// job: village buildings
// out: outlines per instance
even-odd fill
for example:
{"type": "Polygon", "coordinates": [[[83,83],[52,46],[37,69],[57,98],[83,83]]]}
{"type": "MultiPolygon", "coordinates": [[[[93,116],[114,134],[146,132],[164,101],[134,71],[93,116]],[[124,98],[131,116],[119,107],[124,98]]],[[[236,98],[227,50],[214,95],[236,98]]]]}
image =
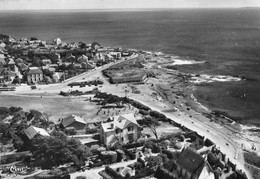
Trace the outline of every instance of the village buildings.
{"type": "Polygon", "coordinates": [[[140,136],[140,127],[135,117],[132,113],[128,113],[130,114],[126,114],[118,116],[111,117],[107,120],[111,122],[102,123],[101,125],[100,134],[100,141],[105,144],[105,145],[110,146],[119,141],[125,144],[127,143],[136,141],[140,136]]]}
{"type": "Polygon", "coordinates": [[[28,72],[27,75],[27,83],[30,84],[34,84],[39,83],[43,81],[43,74],[42,70],[37,67],[30,67],[28,72]]]}

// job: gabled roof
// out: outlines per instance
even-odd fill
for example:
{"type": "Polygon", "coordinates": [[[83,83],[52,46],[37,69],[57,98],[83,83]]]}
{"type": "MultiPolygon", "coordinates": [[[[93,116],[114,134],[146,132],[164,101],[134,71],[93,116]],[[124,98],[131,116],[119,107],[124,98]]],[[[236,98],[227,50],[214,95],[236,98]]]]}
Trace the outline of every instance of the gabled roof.
{"type": "Polygon", "coordinates": [[[200,174],[204,166],[205,162],[205,161],[203,157],[192,150],[188,148],[187,148],[179,155],[181,156],[177,159],[176,163],[186,170],[192,174],[200,174]]]}
{"type": "Polygon", "coordinates": [[[80,56],[77,60],[77,61],[83,62],[87,62],[88,61],[88,57],[85,55],[80,56]]]}
{"type": "Polygon", "coordinates": [[[112,58],[114,57],[110,54],[106,54],[106,57],[111,58],[112,58]]]}
{"type": "Polygon", "coordinates": [[[138,126],[139,126],[134,115],[131,113],[127,114],[126,114],[118,116],[111,117],[109,118],[113,121],[109,122],[103,123],[101,125],[105,133],[106,132],[113,131],[117,129],[117,128],[122,129],[126,128],[128,125],[128,124],[132,123],[137,125],[138,126]]]}
{"type": "Polygon", "coordinates": [[[13,64],[15,64],[14,60],[11,58],[10,57],[8,64],[8,65],[13,64]]]}
{"type": "Polygon", "coordinates": [[[67,58],[71,58],[75,59],[75,56],[71,54],[70,54],[65,58],[69,59],[67,58]]]}
{"type": "Polygon", "coordinates": [[[64,127],[66,127],[75,122],[78,122],[86,125],[86,123],[84,119],[79,116],[73,115],[69,115],[69,116],[63,119],[62,122],[61,122],[64,127]]]}
{"type": "Polygon", "coordinates": [[[43,73],[42,70],[41,70],[37,67],[30,67],[29,70],[30,71],[26,74],[42,74],[43,73]]]}
{"type": "Polygon", "coordinates": [[[87,56],[83,54],[84,55],[82,55],[77,59],[88,59],[88,57],[87,56]]]}
{"type": "Polygon", "coordinates": [[[27,74],[29,75],[34,74],[42,74],[42,71],[39,69],[34,69],[30,70],[27,74]]]}
{"type": "Polygon", "coordinates": [[[50,136],[46,130],[44,129],[32,126],[29,127],[24,131],[28,138],[31,139],[33,138],[38,134],[42,136],[50,137],[48,136],[50,136]]]}

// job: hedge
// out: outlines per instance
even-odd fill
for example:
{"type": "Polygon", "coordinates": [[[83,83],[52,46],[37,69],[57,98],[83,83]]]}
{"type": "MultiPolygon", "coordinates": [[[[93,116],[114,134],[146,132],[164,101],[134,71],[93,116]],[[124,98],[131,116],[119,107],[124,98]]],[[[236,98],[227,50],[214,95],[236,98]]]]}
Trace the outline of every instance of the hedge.
{"type": "Polygon", "coordinates": [[[117,172],[108,166],[107,167],[106,165],[105,170],[107,173],[109,175],[116,179],[123,179],[123,177],[117,172]]]}
{"type": "Polygon", "coordinates": [[[100,167],[105,164],[101,161],[96,163],[90,164],[90,166],[91,168],[100,167]]]}
{"type": "Polygon", "coordinates": [[[139,109],[139,113],[143,115],[149,115],[149,111],[143,110],[144,109],[139,109]]]}
{"type": "Polygon", "coordinates": [[[165,115],[160,113],[160,112],[152,110],[151,112],[150,110],[150,116],[156,118],[160,118],[162,120],[166,118],[166,116],[165,115]]]}
{"type": "Polygon", "coordinates": [[[150,108],[144,105],[143,104],[136,101],[131,101],[131,104],[135,107],[139,109],[146,110],[144,111],[149,111],[150,109],[150,108]]]}
{"type": "Polygon", "coordinates": [[[142,158],[138,158],[137,161],[138,162],[142,164],[142,167],[145,167],[145,162],[142,158]]]}
{"type": "Polygon", "coordinates": [[[174,153],[168,150],[162,150],[162,153],[168,155],[166,156],[170,159],[176,159],[177,157],[177,153],[174,153]]]}
{"type": "Polygon", "coordinates": [[[117,161],[117,152],[113,151],[102,151],[101,153],[101,157],[102,161],[107,161],[109,163],[116,163],[117,161]]]}

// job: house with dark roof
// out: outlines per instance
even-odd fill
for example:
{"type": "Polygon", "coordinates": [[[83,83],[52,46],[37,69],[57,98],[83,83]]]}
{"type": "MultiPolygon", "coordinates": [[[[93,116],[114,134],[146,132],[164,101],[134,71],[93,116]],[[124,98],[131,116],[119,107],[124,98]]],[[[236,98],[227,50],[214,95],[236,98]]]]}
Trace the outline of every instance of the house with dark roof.
{"type": "Polygon", "coordinates": [[[85,130],[86,126],[86,122],[85,121],[82,117],[74,115],[70,115],[66,117],[67,118],[62,119],[61,124],[64,128],[69,128],[73,127],[74,128],[78,131],[83,130],[85,130]]]}
{"type": "Polygon", "coordinates": [[[67,57],[66,56],[64,60],[63,58],[63,61],[68,62],[74,62],[75,60],[75,56],[74,56],[71,54],[69,55],[67,57]]]}
{"type": "Polygon", "coordinates": [[[208,164],[204,158],[200,155],[196,153],[195,149],[189,148],[185,148],[180,155],[176,162],[177,166],[177,171],[180,176],[186,179],[206,179],[204,178],[211,179],[215,179],[214,174],[211,170],[208,164]]]}
{"type": "Polygon", "coordinates": [[[28,72],[27,73],[27,82],[28,84],[32,84],[39,83],[43,81],[43,74],[42,70],[37,67],[30,67],[28,72]]]}
{"type": "Polygon", "coordinates": [[[106,122],[101,124],[100,135],[100,139],[105,145],[110,146],[117,142],[127,143],[136,141],[140,136],[140,127],[135,117],[132,113],[128,113],[130,114],[127,114],[116,116],[111,117],[107,120],[111,122],[106,122]]]}
{"type": "Polygon", "coordinates": [[[81,55],[77,60],[79,63],[88,62],[88,57],[85,55],[81,55]]]}
{"type": "Polygon", "coordinates": [[[15,64],[14,60],[11,58],[9,58],[8,60],[8,64],[7,62],[8,67],[10,70],[11,71],[16,73],[20,72],[18,70],[18,68],[15,64]]]}
{"type": "Polygon", "coordinates": [[[90,60],[88,62],[84,62],[82,63],[82,67],[85,69],[95,69],[96,65],[94,61],[90,60]]]}

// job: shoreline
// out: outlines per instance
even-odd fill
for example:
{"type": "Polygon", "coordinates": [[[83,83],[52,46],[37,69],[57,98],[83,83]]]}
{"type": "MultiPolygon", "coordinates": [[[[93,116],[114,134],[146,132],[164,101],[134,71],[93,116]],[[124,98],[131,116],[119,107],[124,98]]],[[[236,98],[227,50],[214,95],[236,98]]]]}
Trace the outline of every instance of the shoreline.
{"type": "MultiPolygon", "coordinates": [[[[125,90],[131,91],[127,95],[127,97],[131,98],[149,107],[162,113],[172,120],[177,122],[211,140],[228,156],[233,163],[237,164],[238,168],[244,170],[244,166],[243,149],[250,149],[252,141],[248,132],[246,136],[240,131],[229,121],[230,126],[226,122],[213,119],[199,104],[195,102],[191,95],[195,85],[188,81],[191,75],[175,70],[166,70],[157,66],[161,61],[157,58],[152,59],[155,63],[147,61],[144,65],[149,70],[155,74],[155,78],[149,78],[142,84],[125,83],[119,84],[110,84],[107,78],[102,75],[102,70],[106,68],[101,68],[75,77],[70,81],[79,81],[82,79],[89,80],[93,78],[98,78],[104,81],[104,83],[100,89],[100,91],[114,94],[122,97],[126,96],[125,90]],[[141,94],[135,94],[131,87],[135,87],[141,94]],[[202,110],[197,112],[195,108],[202,110]],[[155,98],[152,94],[156,93],[155,98]]],[[[27,86],[20,86],[18,91],[10,92],[4,92],[0,95],[11,94],[19,96],[24,95],[30,97],[30,93],[34,94],[37,93],[40,95],[43,93],[54,94],[51,98],[57,96],[60,91],[67,91],[71,88],[65,83],[50,85],[42,85],[38,91],[27,91],[29,87],[27,86]]],[[[78,88],[73,87],[73,90],[78,89],[84,91],[90,87],[78,88]]],[[[259,149],[260,144],[258,141],[257,148],[259,149]]],[[[228,118],[224,120],[228,122],[228,118]]]]}
{"type": "MultiPolygon", "coordinates": [[[[166,72],[171,72],[180,74],[184,76],[189,76],[190,79],[187,80],[187,83],[190,83],[193,89],[185,92],[189,97],[185,98],[195,110],[199,112],[207,113],[213,117],[220,119],[220,120],[230,122],[230,123],[235,122],[242,126],[246,126],[252,128],[256,128],[260,130],[260,124],[258,125],[257,125],[253,123],[241,123],[240,120],[242,119],[241,117],[229,115],[228,113],[220,110],[213,110],[201,103],[195,96],[193,92],[197,88],[196,84],[200,84],[205,85],[216,82],[238,82],[246,80],[249,80],[242,76],[216,75],[209,75],[203,74],[199,75],[182,72],[178,70],[173,69],[169,68],[168,67],[169,64],[176,63],[174,62],[167,62],[169,63],[157,65],[157,69],[158,68],[166,72]]],[[[202,63],[202,61],[197,61],[185,59],[181,61],[179,57],[174,56],[170,55],[172,60],[179,59],[176,61],[178,61],[176,65],[170,65],[173,66],[184,65],[188,64],[191,65],[195,64],[202,63]],[[191,61],[189,62],[186,61],[191,61]]],[[[166,55],[168,59],[168,56],[166,55]]]]}

